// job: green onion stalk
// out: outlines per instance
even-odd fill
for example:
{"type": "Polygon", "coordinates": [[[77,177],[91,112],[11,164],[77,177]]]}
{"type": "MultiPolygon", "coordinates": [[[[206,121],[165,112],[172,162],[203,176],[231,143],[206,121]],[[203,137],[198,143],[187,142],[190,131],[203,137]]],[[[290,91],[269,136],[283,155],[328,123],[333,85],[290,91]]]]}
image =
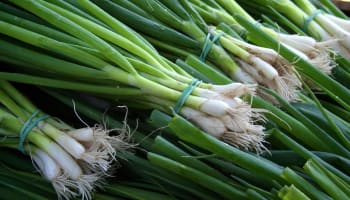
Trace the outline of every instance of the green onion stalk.
{"type": "MultiPolygon", "coordinates": [[[[311,36],[315,37],[314,38],[306,36],[297,35],[289,34],[278,32],[265,26],[261,24],[253,18],[234,0],[220,0],[218,2],[224,10],[220,12],[226,12],[234,16],[239,15],[263,29],[264,32],[268,34],[275,39],[288,48],[301,58],[303,58],[323,71],[329,74],[333,67],[329,50],[329,48],[336,42],[330,38],[329,34],[322,29],[318,24],[311,21],[309,25],[309,30],[316,30],[317,34],[311,36]],[[321,40],[325,42],[317,42],[317,40],[321,40]]],[[[254,1],[255,2],[260,5],[270,5],[272,1],[254,1]]],[[[235,24],[235,26],[240,25],[235,20],[230,19],[230,21],[225,21],[228,25],[235,24]]],[[[273,1],[275,5],[276,4],[280,4],[285,5],[280,1],[273,1]]],[[[248,39],[251,40],[253,36],[248,36],[248,39]]],[[[294,12],[290,11],[290,14],[294,14],[294,12]]],[[[225,15],[227,20],[229,19],[227,15],[225,15]]]]}
{"type": "Polygon", "coordinates": [[[309,200],[311,199],[307,196],[292,184],[293,185],[283,187],[278,193],[279,198],[283,200],[293,199],[295,198],[303,200],[309,200]]]}
{"type": "MultiPolygon", "coordinates": [[[[29,53],[32,48],[41,50],[41,54],[27,63],[17,56],[11,55],[1,51],[5,61],[21,69],[26,69],[30,75],[1,72],[2,78],[9,80],[31,83],[34,79],[36,84],[85,91],[110,97],[132,99],[143,96],[149,96],[159,101],[150,105],[157,108],[162,107],[169,112],[185,90],[193,83],[193,78],[178,66],[160,56],[156,50],[138,34],[111,16],[91,1],[83,0],[78,1],[80,5],[92,15],[104,23],[106,27],[97,24],[57,5],[42,1],[28,1],[10,0],[16,5],[34,14],[50,23],[67,35],[73,36],[76,40],[80,40],[79,46],[68,41],[48,36],[40,33],[42,29],[34,31],[24,27],[20,23],[0,21],[0,33],[17,40],[14,42],[0,41],[5,44],[27,49],[29,53]],[[65,64],[67,70],[60,70],[46,63],[42,59],[47,57],[65,64]],[[47,68],[57,76],[44,79],[44,75],[32,76],[47,68]],[[49,53],[60,54],[60,59],[50,57],[49,53]],[[68,66],[74,66],[69,71],[68,66]],[[79,79],[72,81],[72,77],[79,79]],[[92,74],[96,72],[96,77],[92,74]]],[[[220,132],[208,132],[232,144],[236,136],[241,135],[249,140],[241,145],[248,149],[261,149],[264,134],[262,126],[252,123],[261,118],[261,110],[251,108],[249,104],[239,98],[244,95],[254,93],[255,86],[238,83],[224,85],[215,85],[204,83],[200,83],[185,100],[184,105],[178,112],[186,118],[195,118],[194,122],[202,129],[208,130],[212,127],[226,127],[220,132]],[[214,119],[221,124],[207,123],[209,119],[214,119]]],[[[138,103],[143,106],[142,98],[138,103]]]]}
{"type": "Polygon", "coordinates": [[[24,96],[11,85],[7,82],[2,80],[0,88],[1,104],[0,110],[1,124],[1,135],[5,136],[18,138],[18,143],[7,146],[13,148],[19,148],[22,152],[21,145],[23,144],[23,152],[31,156],[37,168],[44,178],[51,182],[59,198],[67,198],[80,197],[83,199],[91,199],[91,193],[97,187],[102,186],[106,177],[110,175],[110,170],[116,158],[117,151],[123,151],[131,146],[127,143],[128,135],[124,129],[120,129],[120,134],[116,136],[110,136],[108,131],[101,126],[89,127],[76,129],[57,119],[53,118],[44,118],[38,119],[46,114],[40,111],[24,96]],[[31,131],[32,125],[27,122],[39,120],[31,131]],[[27,129],[28,135],[23,135],[27,129]],[[33,113],[39,114],[35,117],[33,113]]]}
{"type": "Polygon", "coordinates": [[[326,168],[316,160],[314,159],[309,159],[303,167],[306,172],[314,179],[316,183],[334,199],[346,199],[350,198],[350,191],[349,189],[350,185],[342,179],[336,175],[326,168]]]}

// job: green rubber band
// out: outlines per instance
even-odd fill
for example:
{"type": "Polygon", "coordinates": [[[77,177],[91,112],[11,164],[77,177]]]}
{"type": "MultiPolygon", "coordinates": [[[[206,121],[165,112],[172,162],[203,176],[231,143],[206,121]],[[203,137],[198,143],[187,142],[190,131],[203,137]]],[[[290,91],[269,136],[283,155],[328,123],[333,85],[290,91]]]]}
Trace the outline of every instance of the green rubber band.
{"type": "Polygon", "coordinates": [[[206,58],[215,42],[223,35],[223,33],[215,34],[214,36],[211,34],[213,33],[208,32],[208,33],[205,40],[201,53],[199,58],[200,58],[201,61],[205,62],[206,58]],[[213,37],[212,39],[211,40],[212,35],[213,37]]]}
{"type": "Polygon", "coordinates": [[[318,9],[306,18],[303,23],[301,28],[306,34],[308,31],[308,27],[309,23],[315,19],[315,17],[323,12],[322,10],[318,9]]]}
{"type": "Polygon", "coordinates": [[[202,82],[197,79],[193,79],[190,85],[187,86],[179,98],[175,105],[173,109],[175,113],[178,113],[183,106],[188,97],[190,96],[193,91],[193,90],[202,82]]]}
{"type": "Polygon", "coordinates": [[[33,121],[33,120],[40,112],[40,110],[38,110],[34,112],[23,125],[20,131],[19,137],[19,141],[18,148],[23,154],[24,152],[24,144],[25,140],[32,129],[38,125],[38,123],[48,118],[50,116],[48,115],[43,115],[33,121]]]}

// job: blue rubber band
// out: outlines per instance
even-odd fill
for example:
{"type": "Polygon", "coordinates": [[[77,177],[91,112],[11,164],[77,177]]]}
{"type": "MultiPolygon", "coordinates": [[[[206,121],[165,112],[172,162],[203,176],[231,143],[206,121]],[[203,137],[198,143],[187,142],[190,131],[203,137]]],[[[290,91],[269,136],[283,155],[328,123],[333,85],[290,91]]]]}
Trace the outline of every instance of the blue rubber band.
{"type": "Polygon", "coordinates": [[[38,123],[48,118],[50,116],[48,115],[43,115],[39,117],[33,121],[33,120],[40,112],[40,110],[38,110],[34,112],[23,125],[20,131],[19,137],[19,141],[18,148],[23,154],[24,152],[24,144],[25,140],[32,129],[38,125],[38,123]]]}
{"type": "Polygon", "coordinates": [[[183,106],[185,102],[190,95],[193,91],[193,90],[202,82],[197,79],[193,79],[190,85],[187,86],[179,98],[175,105],[173,109],[175,113],[178,113],[183,106]]]}
{"type": "Polygon", "coordinates": [[[201,53],[199,58],[200,58],[201,61],[205,62],[206,58],[215,42],[223,35],[223,33],[215,34],[214,36],[211,34],[213,33],[208,32],[208,33],[205,40],[201,53]],[[211,40],[212,35],[213,37],[212,39],[211,40]]]}
{"type": "Polygon", "coordinates": [[[303,23],[301,28],[306,34],[308,31],[308,27],[309,23],[315,19],[315,17],[323,12],[322,10],[318,9],[306,18],[303,23]]]}

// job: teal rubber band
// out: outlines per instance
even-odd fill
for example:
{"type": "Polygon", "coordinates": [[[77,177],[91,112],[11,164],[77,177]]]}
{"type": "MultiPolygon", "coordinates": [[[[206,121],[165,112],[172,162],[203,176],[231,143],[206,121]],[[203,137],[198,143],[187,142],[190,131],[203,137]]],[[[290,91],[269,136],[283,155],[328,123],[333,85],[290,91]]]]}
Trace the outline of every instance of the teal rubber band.
{"type": "Polygon", "coordinates": [[[200,57],[200,60],[204,62],[207,55],[205,55],[208,48],[208,46],[210,42],[211,33],[209,32],[206,37],[201,53],[199,59],[200,57]]]}
{"type": "Polygon", "coordinates": [[[306,18],[303,23],[301,28],[306,34],[308,31],[308,27],[309,23],[315,19],[315,17],[323,12],[322,10],[318,9],[306,18]]]}
{"type": "Polygon", "coordinates": [[[33,120],[40,112],[40,110],[38,110],[34,112],[23,125],[20,131],[19,137],[19,141],[18,148],[23,154],[24,152],[24,144],[25,140],[32,129],[38,125],[38,123],[48,118],[50,116],[48,115],[43,115],[33,121],[33,120]]]}
{"type": "Polygon", "coordinates": [[[259,22],[257,20],[255,23],[254,21],[254,26],[258,28],[259,28],[263,25],[259,22]]]}
{"type": "Polygon", "coordinates": [[[201,61],[205,62],[206,58],[215,42],[223,35],[223,33],[215,34],[211,40],[212,34],[209,32],[206,37],[201,53],[199,58],[200,58],[201,61]]]}
{"type": "Polygon", "coordinates": [[[197,79],[193,79],[190,85],[187,86],[179,98],[175,105],[173,109],[175,113],[178,113],[183,106],[185,102],[190,95],[193,91],[193,90],[202,82],[197,79]]]}

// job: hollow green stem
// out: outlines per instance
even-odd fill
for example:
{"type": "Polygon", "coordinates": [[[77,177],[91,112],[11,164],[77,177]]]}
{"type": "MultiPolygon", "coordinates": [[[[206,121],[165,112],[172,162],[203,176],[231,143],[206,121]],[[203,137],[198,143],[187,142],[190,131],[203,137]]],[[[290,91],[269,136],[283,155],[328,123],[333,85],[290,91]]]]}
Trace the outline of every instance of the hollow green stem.
{"type": "Polygon", "coordinates": [[[115,31],[116,31],[122,35],[138,45],[147,52],[154,56],[163,66],[170,70],[172,68],[169,68],[165,62],[163,62],[158,53],[148,44],[147,44],[145,40],[140,37],[142,36],[139,35],[131,29],[116,19],[90,1],[88,0],[78,0],[79,3],[86,9],[90,12],[92,13],[108,25],[115,31]]]}
{"type": "Polygon", "coordinates": [[[52,4],[47,3],[43,2],[44,5],[62,15],[66,17],[87,30],[90,31],[96,35],[108,41],[125,49],[131,53],[135,54],[140,57],[148,61],[149,63],[158,67],[163,67],[156,59],[145,50],[141,47],[135,44],[128,39],[102,26],[68,11],[52,4]]]}
{"type": "Polygon", "coordinates": [[[0,78],[5,80],[17,82],[21,83],[32,84],[39,86],[51,87],[56,88],[72,90],[88,92],[96,94],[106,94],[116,96],[121,96],[125,95],[128,96],[139,95],[143,94],[139,89],[131,88],[119,88],[115,87],[101,86],[90,84],[79,83],[70,81],[58,80],[47,78],[38,77],[29,75],[13,73],[0,72],[0,78]]]}
{"type": "Polygon", "coordinates": [[[137,74],[137,73],[130,63],[126,59],[126,58],[117,51],[111,46],[107,43],[93,34],[83,28],[75,23],[69,20],[65,17],[44,6],[38,1],[30,0],[26,1],[14,0],[10,0],[15,4],[35,14],[67,32],[84,41],[91,45],[93,47],[99,50],[109,59],[130,73],[137,74]]]}
{"type": "Polygon", "coordinates": [[[148,153],[147,156],[151,163],[171,171],[179,175],[194,181],[203,186],[207,188],[216,192],[222,196],[226,198],[233,198],[246,199],[246,194],[241,191],[216,179],[209,176],[199,171],[189,167],[167,158],[153,153],[148,153]]]}

